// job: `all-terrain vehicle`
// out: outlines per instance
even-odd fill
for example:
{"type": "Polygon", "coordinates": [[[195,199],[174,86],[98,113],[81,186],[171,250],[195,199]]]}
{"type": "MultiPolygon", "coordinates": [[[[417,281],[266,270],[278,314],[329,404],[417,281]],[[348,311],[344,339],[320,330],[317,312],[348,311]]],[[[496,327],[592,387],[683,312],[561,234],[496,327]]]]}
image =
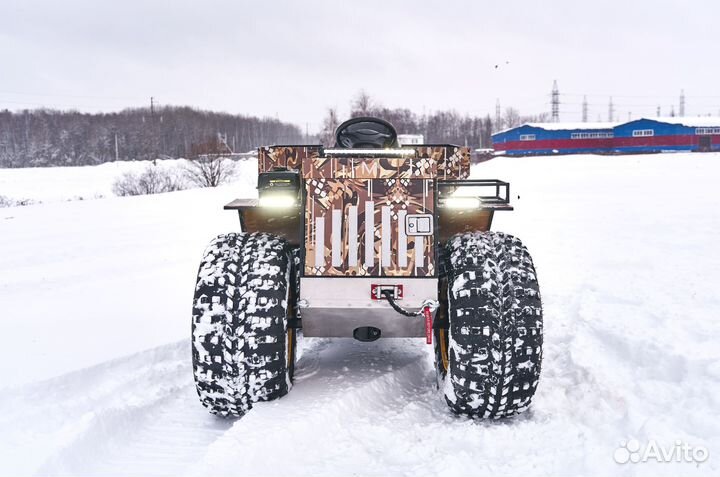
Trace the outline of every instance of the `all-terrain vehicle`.
{"type": "Polygon", "coordinates": [[[532,258],[519,239],[507,234],[489,231],[496,211],[510,211],[510,184],[499,180],[470,180],[470,149],[448,145],[399,146],[394,128],[385,121],[373,118],[354,118],[337,127],[335,146],[273,146],[258,149],[258,199],[236,199],[224,207],[239,213],[241,232],[218,236],[209,244],[199,269],[193,307],[192,350],[195,381],[201,401],[212,413],[224,416],[242,416],[256,403],[281,397],[291,390],[299,329],[305,337],[353,337],[364,342],[384,338],[423,338],[434,346],[438,383],[448,405],[455,413],[490,419],[513,415],[527,409],[538,384],[542,352],[542,306],[532,258]]]}

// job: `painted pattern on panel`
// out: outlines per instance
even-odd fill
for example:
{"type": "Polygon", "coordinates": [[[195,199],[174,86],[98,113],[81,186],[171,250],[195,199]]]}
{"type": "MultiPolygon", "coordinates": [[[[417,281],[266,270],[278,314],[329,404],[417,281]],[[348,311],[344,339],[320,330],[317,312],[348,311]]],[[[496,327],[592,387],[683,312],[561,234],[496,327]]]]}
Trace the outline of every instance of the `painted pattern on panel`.
{"type": "Polygon", "coordinates": [[[416,178],[437,178],[441,180],[464,179],[469,177],[470,167],[470,149],[466,147],[444,146],[418,146],[410,157],[393,158],[333,156],[308,155],[303,159],[302,170],[305,178],[416,178]]]}
{"type": "Polygon", "coordinates": [[[406,236],[403,219],[409,214],[433,214],[434,200],[434,180],[464,179],[470,175],[470,149],[452,146],[417,146],[404,157],[373,157],[353,156],[351,149],[342,154],[324,154],[321,146],[273,146],[259,149],[258,167],[260,172],[270,171],[277,167],[300,170],[305,180],[306,192],[305,242],[306,246],[305,274],[309,275],[332,276],[434,276],[436,272],[434,260],[434,236],[406,236]]]}
{"type": "Polygon", "coordinates": [[[303,174],[305,178],[343,178],[364,179],[401,178],[410,179],[433,178],[437,176],[437,162],[431,158],[417,158],[413,157],[405,158],[381,158],[359,157],[314,157],[306,159],[303,164],[303,174]]]}
{"type": "Polygon", "coordinates": [[[261,147],[258,151],[258,169],[259,173],[271,171],[276,167],[285,167],[292,170],[300,170],[304,159],[309,158],[317,158],[320,154],[321,146],[272,146],[270,147],[261,147]]]}
{"type": "Polygon", "coordinates": [[[437,179],[444,180],[465,179],[469,177],[470,169],[470,149],[466,147],[446,146],[417,146],[415,155],[419,158],[427,158],[437,162],[437,179]]]}
{"type": "Polygon", "coordinates": [[[323,178],[318,177],[306,180],[307,195],[306,208],[306,250],[305,271],[306,275],[325,276],[434,276],[435,272],[433,236],[409,237],[404,235],[404,215],[409,214],[433,214],[433,180],[396,178],[382,179],[323,178]],[[403,258],[398,257],[400,251],[404,251],[403,258]],[[383,222],[391,227],[383,229],[383,222]]]}

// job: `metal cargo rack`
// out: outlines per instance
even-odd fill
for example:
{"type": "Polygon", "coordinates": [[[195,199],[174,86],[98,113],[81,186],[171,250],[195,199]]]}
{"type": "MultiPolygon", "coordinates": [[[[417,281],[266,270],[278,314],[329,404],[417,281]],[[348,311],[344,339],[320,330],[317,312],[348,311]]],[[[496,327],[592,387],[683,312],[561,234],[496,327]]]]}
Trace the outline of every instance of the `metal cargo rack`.
{"type": "Polygon", "coordinates": [[[464,198],[477,199],[479,202],[479,207],[483,209],[498,210],[514,210],[510,203],[510,183],[495,179],[474,179],[472,180],[454,180],[438,181],[437,185],[438,193],[438,206],[442,208],[446,206],[447,198],[459,199],[464,198]],[[479,193],[466,195],[461,192],[467,192],[472,188],[476,189],[479,193]]]}

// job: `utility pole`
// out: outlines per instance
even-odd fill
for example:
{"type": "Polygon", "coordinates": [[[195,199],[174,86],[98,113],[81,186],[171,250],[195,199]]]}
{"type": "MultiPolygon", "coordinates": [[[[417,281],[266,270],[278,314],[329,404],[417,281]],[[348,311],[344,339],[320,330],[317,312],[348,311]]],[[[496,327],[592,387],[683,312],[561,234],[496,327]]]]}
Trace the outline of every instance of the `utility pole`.
{"type": "Polygon", "coordinates": [[[685,90],[681,89],[679,104],[679,116],[684,118],[685,114],[685,96],[684,91],[685,90]]]}
{"type": "Polygon", "coordinates": [[[671,117],[675,117],[675,114],[674,105],[671,105],[671,109],[670,114],[671,117]]]}
{"type": "Polygon", "coordinates": [[[154,97],[150,97],[150,103],[151,125],[150,129],[152,137],[151,136],[152,150],[152,159],[154,165],[158,156],[159,150],[159,145],[158,130],[155,117],[155,102],[154,97]]]}
{"type": "Polygon", "coordinates": [[[614,107],[612,98],[611,96],[609,100],[608,113],[608,122],[613,122],[614,114],[614,107]]]}
{"type": "Polygon", "coordinates": [[[657,107],[657,114],[656,112],[657,117],[660,117],[661,115],[661,107],[659,104],[657,107]]]}
{"type": "Polygon", "coordinates": [[[117,133],[116,131],[114,135],[115,156],[115,158],[116,163],[119,159],[119,150],[117,133]]]}
{"type": "Polygon", "coordinates": [[[587,98],[588,97],[584,96],[582,106],[582,122],[587,122],[588,118],[588,107],[587,98]]]}
{"type": "Polygon", "coordinates": [[[558,87],[557,80],[554,80],[553,87],[551,95],[552,101],[551,100],[552,106],[551,114],[552,116],[552,122],[557,123],[559,122],[559,103],[560,105],[559,96],[559,91],[558,87]]]}

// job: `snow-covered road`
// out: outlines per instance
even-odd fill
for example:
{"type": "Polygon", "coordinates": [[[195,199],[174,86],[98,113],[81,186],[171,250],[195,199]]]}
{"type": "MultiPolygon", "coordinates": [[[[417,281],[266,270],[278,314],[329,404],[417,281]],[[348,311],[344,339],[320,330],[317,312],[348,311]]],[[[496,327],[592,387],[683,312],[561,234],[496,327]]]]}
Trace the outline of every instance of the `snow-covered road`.
{"type": "MultiPolygon", "coordinates": [[[[518,418],[499,422],[474,422],[451,415],[435,390],[430,348],[421,340],[381,340],[371,344],[345,340],[305,340],[294,389],[279,401],[258,405],[243,419],[228,422],[208,415],[198,402],[192,382],[188,335],[194,274],[205,243],[216,233],[237,229],[235,216],[220,207],[234,197],[252,195],[252,167],[236,186],[134,198],[111,198],[0,209],[0,306],[4,335],[0,364],[4,383],[0,396],[0,475],[576,475],[717,475],[720,461],[720,270],[720,195],[716,190],[720,153],[613,157],[502,158],[474,167],[473,176],[511,180],[515,212],[497,214],[493,228],[521,236],[534,256],[545,306],[545,353],[540,387],[530,411],[518,418]],[[678,441],[710,450],[705,463],[615,463],[613,453],[629,438],[670,447],[678,441]]],[[[62,183],[33,181],[33,170],[12,171],[14,187],[53,188],[61,196],[62,183]]]]}

